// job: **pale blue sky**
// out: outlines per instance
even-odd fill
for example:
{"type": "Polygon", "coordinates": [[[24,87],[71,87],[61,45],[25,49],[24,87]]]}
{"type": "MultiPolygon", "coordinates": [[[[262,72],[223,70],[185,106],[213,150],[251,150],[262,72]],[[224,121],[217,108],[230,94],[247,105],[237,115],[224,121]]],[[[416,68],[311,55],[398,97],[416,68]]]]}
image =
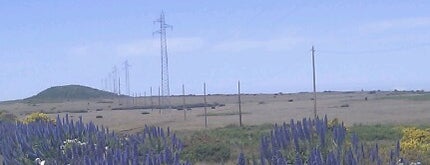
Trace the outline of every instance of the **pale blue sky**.
{"type": "Polygon", "coordinates": [[[120,66],[127,59],[132,66],[130,70],[131,86],[133,92],[149,92],[149,86],[158,87],[160,83],[160,64],[158,36],[151,35],[158,27],[152,23],[164,9],[167,23],[173,25],[173,30],[168,31],[170,85],[172,94],[180,94],[181,84],[185,84],[188,92],[197,94],[201,93],[202,83],[207,81],[209,93],[235,93],[237,80],[241,80],[243,91],[249,93],[288,92],[312,91],[310,47],[315,44],[316,49],[318,90],[357,90],[430,89],[429,63],[430,37],[430,1],[379,0],[357,1],[294,1],[254,0],[232,1],[228,0],[206,1],[65,1],[14,1],[0,0],[0,96],[0,100],[25,98],[51,86],[71,84],[79,84],[103,89],[101,79],[106,78],[114,65],[120,66]]]}

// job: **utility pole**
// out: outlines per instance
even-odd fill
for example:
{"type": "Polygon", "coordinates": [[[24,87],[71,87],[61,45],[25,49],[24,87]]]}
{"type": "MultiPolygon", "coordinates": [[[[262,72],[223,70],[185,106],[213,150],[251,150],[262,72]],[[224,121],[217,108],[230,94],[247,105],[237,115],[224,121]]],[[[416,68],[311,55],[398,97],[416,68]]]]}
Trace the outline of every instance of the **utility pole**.
{"type": "MultiPolygon", "coordinates": [[[[143,103],[145,107],[147,104],[146,95],[147,97],[146,92],[144,92],[144,96],[143,99],[144,103],[143,103]]],[[[139,94],[139,98],[141,96],[140,92],[139,94]]]]}
{"type": "Polygon", "coordinates": [[[116,83],[117,79],[116,81],[117,75],[117,68],[115,65],[113,68],[112,75],[113,80],[112,78],[113,82],[113,93],[117,93],[117,87],[116,89],[117,81],[116,83]]]}
{"type": "Polygon", "coordinates": [[[206,91],[206,83],[204,83],[204,109],[205,123],[205,127],[206,129],[208,125],[207,112],[207,106],[206,91]]]}
{"type": "Polygon", "coordinates": [[[155,33],[161,34],[160,35],[160,39],[161,55],[161,98],[162,96],[161,104],[170,107],[170,99],[169,101],[170,93],[169,81],[168,64],[168,58],[167,45],[166,28],[168,28],[172,29],[172,26],[165,23],[165,18],[163,10],[160,15],[160,19],[159,17],[154,23],[159,23],[159,28],[161,29],[153,33],[155,33]]]}
{"type": "Polygon", "coordinates": [[[130,83],[129,72],[129,68],[131,65],[130,66],[127,59],[124,63],[125,76],[125,80],[126,94],[130,96],[130,83]]]}
{"type": "Polygon", "coordinates": [[[153,91],[151,86],[150,89],[150,97],[151,111],[155,110],[154,109],[154,105],[153,98],[153,91]]]}
{"type": "Polygon", "coordinates": [[[118,79],[118,95],[121,95],[121,80],[119,76],[118,79]]]}
{"type": "Polygon", "coordinates": [[[239,115],[239,126],[242,127],[242,118],[241,103],[241,96],[240,85],[240,81],[238,81],[238,101],[239,115]]]}
{"type": "Polygon", "coordinates": [[[158,87],[158,104],[159,114],[161,114],[161,89],[162,88],[158,87]]]}
{"type": "Polygon", "coordinates": [[[134,107],[135,105],[136,107],[136,94],[134,93],[132,97],[133,97],[132,103],[134,107]]]}
{"type": "Polygon", "coordinates": [[[185,88],[183,83],[182,85],[182,98],[183,104],[182,108],[184,112],[184,120],[186,120],[186,112],[187,110],[185,106],[186,102],[185,101],[185,88]]]}
{"type": "Polygon", "coordinates": [[[317,118],[317,102],[316,87],[316,79],[315,64],[315,50],[313,45],[311,50],[312,54],[312,58],[313,74],[313,87],[314,103],[314,117],[317,118]]]}

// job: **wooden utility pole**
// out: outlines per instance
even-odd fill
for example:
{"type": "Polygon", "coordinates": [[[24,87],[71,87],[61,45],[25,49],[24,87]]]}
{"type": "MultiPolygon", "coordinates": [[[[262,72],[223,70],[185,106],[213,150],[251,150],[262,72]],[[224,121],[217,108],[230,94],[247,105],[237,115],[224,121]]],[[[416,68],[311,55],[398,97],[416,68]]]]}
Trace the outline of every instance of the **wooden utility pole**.
{"type": "Polygon", "coordinates": [[[153,91],[151,86],[150,89],[150,97],[151,111],[155,110],[154,109],[154,105],[153,98],[153,91]]]}
{"type": "Polygon", "coordinates": [[[313,74],[313,87],[314,103],[314,116],[316,119],[317,115],[317,105],[316,90],[316,79],[315,64],[315,50],[313,45],[311,50],[312,52],[312,58],[313,74]]]}
{"type": "Polygon", "coordinates": [[[162,98],[161,93],[161,89],[162,88],[158,87],[158,104],[159,114],[161,114],[161,98],[162,100],[161,96],[162,98]]]}
{"type": "Polygon", "coordinates": [[[136,93],[135,95],[134,93],[132,97],[134,98],[132,98],[132,102],[133,106],[136,106],[136,93]]]}
{"type": "Polygon", "coordinates": [[[205,127],[206,129],[208,125],[207,112],[207,106],[206,91],[206,83],[204,83],[204,109],[205,123],[205,127]]]}
{"type": "Polygon", "coordinates": [[[242,127],[242,118],[241,103],[241,96],[240,85],[240,81],[238,81],[238,101],[239,115],[239,126],[242,127]]]}
{"type": "MultiPolygon", "coordinates": [[[[144,92],[143,103],[144,101],[143,105],[146,106],[147,106],[147,102],[146,98],[147,98],[146,92],[144,92]]],[[[139,93],[139,98],[141,95],[141,93],[139,93]]]]}
{"type": "Polygon", "coordinates": [[[186,112],[187,110],[185,106],[186,102],[185,101],[185,88],[183,83],[182,85],[182,98],[183,104],[182,108],[184,112],[184,120],[186,120],[186,112]]]}

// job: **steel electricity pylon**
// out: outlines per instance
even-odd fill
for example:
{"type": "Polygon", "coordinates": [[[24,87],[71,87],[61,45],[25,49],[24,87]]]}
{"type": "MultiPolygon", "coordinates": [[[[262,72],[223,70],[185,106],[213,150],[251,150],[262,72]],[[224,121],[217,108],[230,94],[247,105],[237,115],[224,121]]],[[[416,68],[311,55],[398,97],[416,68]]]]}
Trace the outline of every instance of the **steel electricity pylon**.
{"type": "Polygon", "coordinates": [[[161,99],[161,105],[165,106],[170,107],[170,103],[169,99],[170,93],[169,81],[168,62],[167,42],[166,31],[167,28],[172,28],[172,26],[165,23],[165,16],[163,11],[160,15],[160,19],[159,17],[154,23],[158,23],[160,29],[153,33],[157,33],[160,34],[160,38],[161,56],[161,99]]]}

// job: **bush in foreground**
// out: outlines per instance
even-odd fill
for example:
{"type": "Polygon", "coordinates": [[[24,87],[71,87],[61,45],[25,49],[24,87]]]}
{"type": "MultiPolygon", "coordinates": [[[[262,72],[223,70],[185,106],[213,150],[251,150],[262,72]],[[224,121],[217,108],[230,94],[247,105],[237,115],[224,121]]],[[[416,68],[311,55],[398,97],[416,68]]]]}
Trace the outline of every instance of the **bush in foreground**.
{"type": "Polygon", "coordinates": [[[426,164],[430,164],[430,158],[423,158],[423,155],[430,155],[430,130],[426,129],[428,130],[421,129],[414,127],[403,128],[403,136],[400,143],[401,149],[401,153],[406,157],[413,160],[421,160],[426,164]]]}

